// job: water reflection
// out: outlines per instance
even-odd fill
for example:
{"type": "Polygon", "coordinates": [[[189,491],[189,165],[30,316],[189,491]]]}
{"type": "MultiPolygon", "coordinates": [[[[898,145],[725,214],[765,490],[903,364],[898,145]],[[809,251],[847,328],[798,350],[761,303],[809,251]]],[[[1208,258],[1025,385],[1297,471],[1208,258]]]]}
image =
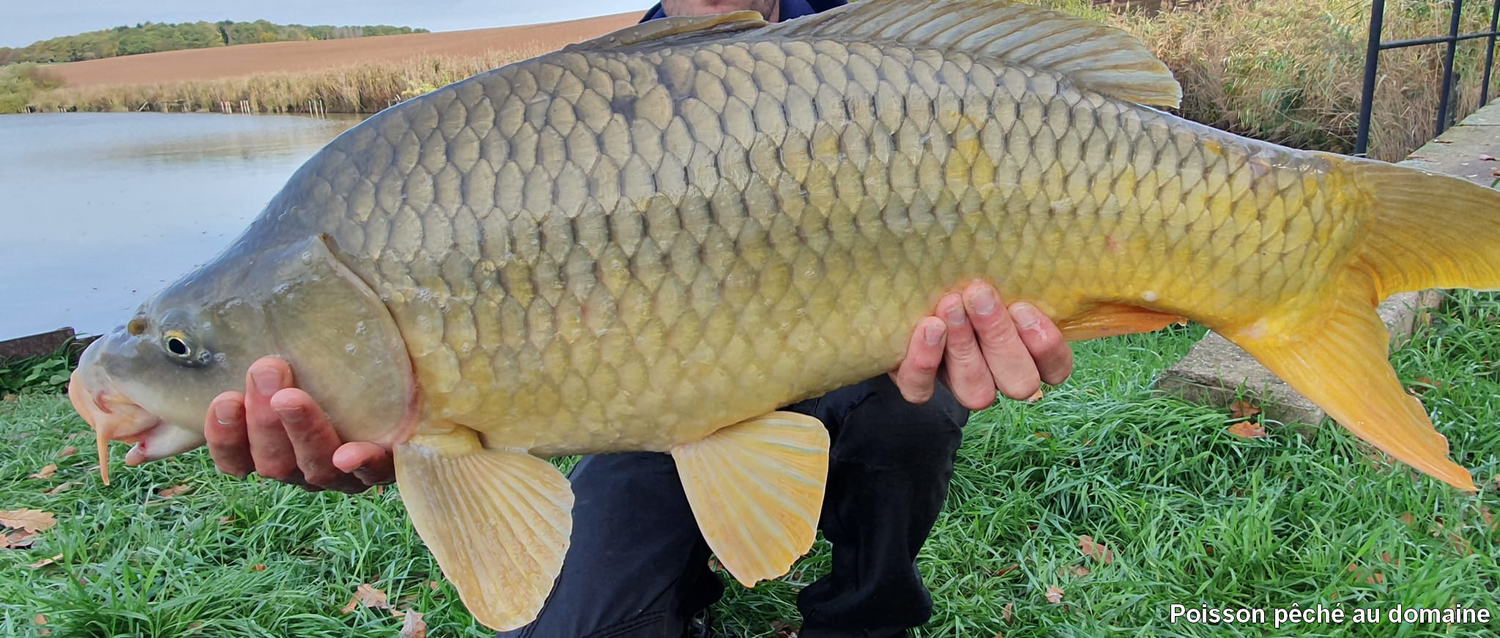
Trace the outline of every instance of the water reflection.
{"type": "Polygon", "coordinates": [[[246,226],[295,170],[322,145],[357,122],[358,118],[318,119],[296,117],[145,113],[141,114],[58,114],[0,117],[0,340],[71,325],[83,333],[100,333],[123,321],[146,296],[215,254],[246,226]]]}

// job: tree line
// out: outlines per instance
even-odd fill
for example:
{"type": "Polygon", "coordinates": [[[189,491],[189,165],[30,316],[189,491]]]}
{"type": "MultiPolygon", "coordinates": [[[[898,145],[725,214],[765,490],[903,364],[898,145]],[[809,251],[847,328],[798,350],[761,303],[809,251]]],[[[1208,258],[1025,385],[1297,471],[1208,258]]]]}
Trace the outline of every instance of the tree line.
{"type": "Polygon", "coordinates": [[[30,62],[43,64],[80,61],[173,50],[205,48],[268,42],[321,40],[416,33],[426,33],[426,29],[380,25],[362,26],[296,25],[279,25],[263,20],[251,22],[226,21],[212,23],[203,21],[177,24],[145,23],[49,39],[18,48],[0,47],[0,65],[30,62]]]}

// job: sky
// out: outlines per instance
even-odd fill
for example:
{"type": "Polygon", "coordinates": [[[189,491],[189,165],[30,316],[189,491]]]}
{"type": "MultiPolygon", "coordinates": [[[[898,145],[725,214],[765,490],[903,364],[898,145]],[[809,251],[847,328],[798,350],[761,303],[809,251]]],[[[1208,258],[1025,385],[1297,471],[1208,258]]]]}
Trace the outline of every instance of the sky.
{"type": "Polygon", "coordinates": [[[207,2],[203,0],[22,0],[6,3],[5,18],[0,21],[0,46],[21,47],[38,40],[142,22],[178,22],[264,19],[277,23],[349,25],[383,24],[427,28],[433,32],[548,22],[632,11],[646,11],[656,0],[255,0],[237,3],[207,2]]]}

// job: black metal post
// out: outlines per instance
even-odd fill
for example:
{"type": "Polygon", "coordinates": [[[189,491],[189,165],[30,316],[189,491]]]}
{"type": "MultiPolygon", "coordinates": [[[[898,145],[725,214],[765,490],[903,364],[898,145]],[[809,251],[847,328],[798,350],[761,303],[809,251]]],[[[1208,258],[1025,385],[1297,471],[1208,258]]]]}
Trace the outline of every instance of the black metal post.
{"type": "MultiPolygon", "coordinates": [[[[1372,114],[1374,90],[1376,84],[1379,54],[1381,49],[1381,37],[1383,25],[1384,0],[1373,0],[1367,44],[1366,60],[1360,110],[1354,154],[1361,157],[1366,154],[1369,135],[1369,128],[1372,114]]],[[[1500,0],[1496,0],[1498,8],[1500,6],[1500,0]]]]}
{"type": "Polygon", "coordinates": [[[1453,0],[1448,46],[1444,62],[1443,85],[1441,91],[1435,135],[1440,134],[1445,131],[1449,123],[1449,107],[1452,90],[1452,75],[1457,43],[1461,25],[1462,0],[1453,0]]]}
{"type": "Polygon", "coordinates": [[[1495,0],[1492,12],[1492,17],[1489,30],[1491,34],[1488,39],[1488,45],[1486,51],[1485,69],[1484,71],[1480,105],[1482,106],[1488,103],[1488,96],[1493,66],[1496,37],[1495,33],[1500,26],[1500,0],[1495,0]]]}

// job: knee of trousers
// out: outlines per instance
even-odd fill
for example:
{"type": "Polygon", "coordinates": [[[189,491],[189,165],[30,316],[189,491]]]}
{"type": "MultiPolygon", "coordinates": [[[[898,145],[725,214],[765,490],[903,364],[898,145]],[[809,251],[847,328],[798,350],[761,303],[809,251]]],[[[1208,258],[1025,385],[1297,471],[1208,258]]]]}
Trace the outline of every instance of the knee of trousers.
{"type": "Polygon", "coordinates": [[[875,392],[847,416],[834,442],[831,452],[836,461],[858,459],[878,467],[933,466],[944,474],[955,457],[969,413],[949,394],[938,395],[926,404],[916,405],[906,402],[892,384],[889,392],[875,392]]]}

